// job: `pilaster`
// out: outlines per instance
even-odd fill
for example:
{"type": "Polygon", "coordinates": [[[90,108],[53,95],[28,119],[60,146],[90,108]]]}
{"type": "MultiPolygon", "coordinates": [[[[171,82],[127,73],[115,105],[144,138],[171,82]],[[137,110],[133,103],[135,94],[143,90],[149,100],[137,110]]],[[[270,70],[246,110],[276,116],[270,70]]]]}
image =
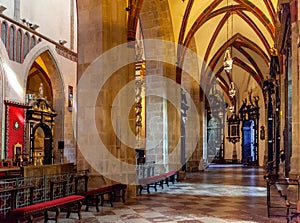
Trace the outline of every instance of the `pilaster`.
{"type": "MultiPolygon", "coordinates": [[[[298,18],[297,14],[298,12],[297,8],[299,8],[294,4],[298,1],[293,0],[290,4],[291,8],[291,34],[292,66],[292,111],[299,111],[300,97],[299,98],[300,93],[299,84],[299,71],[298,66],[299,62],[298,51],[299,53],[298,46],[299,33],[298,22],[298,18]]],[[[291,164],[290,177],[294,175],[299,175],[300,171],[300,136],[299,138],[300,132],[300,119],[299,112],[292,112],[292,132],[288,134],[292,134],[292,151],[291,164]]]]}

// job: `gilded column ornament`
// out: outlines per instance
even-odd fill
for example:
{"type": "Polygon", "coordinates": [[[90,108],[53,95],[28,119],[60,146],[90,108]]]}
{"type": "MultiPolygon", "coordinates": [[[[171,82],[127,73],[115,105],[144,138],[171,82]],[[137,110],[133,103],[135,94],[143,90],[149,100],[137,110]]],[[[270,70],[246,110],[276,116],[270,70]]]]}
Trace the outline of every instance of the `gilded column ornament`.
{"type": "Polygon", "coordinates": [[[135,77],[135,93],[136,91],[135,100],[135,114],[136,118],[135,123],[136,146],[138,148],[139,148],[143,147],[141,142],[142,136],[142,108],[143,110],[142,101],[142,95],[144,82],[143,77],[145,74],[145,63],[143,60],[143,49],[141,45],[142,45],[140,41],[136,41],[135,49],[136,51],[136,58],[135,77]]]}

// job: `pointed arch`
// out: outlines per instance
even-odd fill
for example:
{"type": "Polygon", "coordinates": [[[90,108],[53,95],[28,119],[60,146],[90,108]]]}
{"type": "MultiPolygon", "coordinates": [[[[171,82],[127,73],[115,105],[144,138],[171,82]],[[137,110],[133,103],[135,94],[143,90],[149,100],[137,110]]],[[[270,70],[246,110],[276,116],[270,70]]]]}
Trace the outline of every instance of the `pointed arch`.
{"type": "MultiPolygon", "coordinates": [[[[54,128],[55,136],[53,140],[54,145],[57,145],[58,140],[64,140],[64,128],[65,108],[66,110],[65,101],[65,92],[67,92],[64,85],[61,70],[59,66],[58,60],[55,55],[49,47],[49,46],[43,44],[39,44],[34,47],[29,53],[25,59],[24,64],[29,64],[25,71],[24,80],[24,86],[27,86],[28,75],[32,66],[36,66],[35,62],[37,59],[42,60],[45,65],[50,81],[52,87],[53,103],[52,105],[58,115],[55,119],[55,124],[54,128]]],[[[54,154],[58,151],[54,150],[54,154]]]]}
{"type": "MultiPolygon", "coordinates": [[[[275,36],[275,28],[261,11],[261,10],[251,4],[245,3],[242,0],[240,5],[228,6],[222,8],[214,11],[209,14],[208,15],[209,11],[207,13],[204,9],[205,14],[203,15],[201,14],[194,23],[187,35],[184,41],[183,46],[184,46],[183,51],[178,52],[179,54],[178,58],[180,59],[179,64],[181,64],[186,50],[189,46],[191,40],[194,36],[198,29],[209,20],[219,15],[227,12],[230,11],[233,13],[237,13],[238,11],[242,11],[244,10],[249,11],[254,14],[267,29],[267,30],[274,40],[275,36]]],[[[261,32],[257,30],[259,30],[256,25],[257,33],[261,32]]],[[[243,18],[246,19],[245,15],[243,18]]],[[[256,27],[252,25],[253,27],[251,28],[256,27]]]]}
{"type": "Polygon", "coordinates": [[[182,22],[180,31],[178,40],[178,44],[181,45],[182,45],[184,39],[184,35],[186,30],[186,28],[188,21],[191,11],[194,1],[195,0],[189,0],[189,1],[186,8],[184,16],[182,22]]]}
{"type": "Polygon", "coordinates": [[[248,48],[252,50],[262,58],[266,63],[267,64],[269,60],[269,58],[259,46],[247,38],[238,33],[236,34],[228,40],[228,44],[223,44],[216,53],[215,53],[212,58],[214,58],[209,62],[208,67],[213,70],[217,63],[224,53],[228,46],[234,45],[234,41],[235,43],[238,39],[239,40],[243,42],[243,45],[247,46],[248,48]]]}
{"type": "Polygon", "coordinates": [[[9,42],[8,40],[9,44],[8,50],[9,54],[10,61],[11,60],[15,60],[16,56],[16,27],[14,25],[10,25],[9,34],[9,38],[8,36],[9,42]]]}
{"type": "Polygon", "coordinates": [[[273,24],[276,24],[276,19],[275,17],[276,13],[273,5],[271,1],[272,0],[263,0],[265,4],[271,18],[273,24]]]}
{"type": "MultiPolygon", "coordinates": [[[[242,54],[247,58],[252,58],[248,60],[252,65],[254,68],[258,68],[257,64],[252,62],[254,62],[254,60],[246,51],[242,50],[240,43],[237,39],[241,39],[243,43],[242,44],[246,46],[253,51],[263,58],[265,57],[264,61],[268,62],[268,56],[264,53],[262,49],[258,47],[255,43],[251,41],[239,34],[236,34],[228,41],[229,45],[234,47],[242,54]]],[[[201,77],[201,86],[205,86],[209,83],[211,82],[212,71],[214,71],[217,64],[220,59],[224,53],[228,46],[227,44],[223,44],[219,49],[214,55],[213,58],[208,65],[208,67],[201,77]]],[[[244,69],[252,75],[259,85],[260,85],[264,78],[262,73],[260,69],[256,70],[253,70],[250,66],[236,58],[236,62],[234,59],[234,64],[241,66],[244,69]]]]}
{"type": "Polygon", "coordinates": [[[8,23],[5,21],[4,20],[1,24],[1,39],[6,49],[7,49],[8,45],[8,23]]]}

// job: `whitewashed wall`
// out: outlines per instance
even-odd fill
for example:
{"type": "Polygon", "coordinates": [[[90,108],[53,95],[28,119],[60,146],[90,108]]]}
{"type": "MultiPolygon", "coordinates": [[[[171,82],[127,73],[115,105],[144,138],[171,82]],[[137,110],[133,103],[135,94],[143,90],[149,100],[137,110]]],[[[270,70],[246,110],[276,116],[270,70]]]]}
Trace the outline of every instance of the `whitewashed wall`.
{"type": "Polygon", "coordinates": [[[38,32],[50,38],[55,41],[63,40],[67,40],[69,42],[65,46],[72,49],[77,50],[76,29],[77,25],[76,12],[76,0],[10,0],[1,0],[0,4],[7,8],[3,14],[10,17],[10,18],[14,18],[17,22],[22,22],[21,19],[25,19],[31,23],[39,25],[38,32]]]}

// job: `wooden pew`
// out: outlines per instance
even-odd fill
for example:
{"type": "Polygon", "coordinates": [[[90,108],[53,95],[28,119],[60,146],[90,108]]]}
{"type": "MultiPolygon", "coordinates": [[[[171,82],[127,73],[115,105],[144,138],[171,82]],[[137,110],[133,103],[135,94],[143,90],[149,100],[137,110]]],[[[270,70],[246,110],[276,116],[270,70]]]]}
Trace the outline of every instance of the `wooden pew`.
{"type": "Polygon", "coordinates": [[[48,220],[53,220],[58,223],[59,214],[61,209],[67,209],[67,218],[69,218],[71,212],[75,212],[78,214],[78,218],[81,219],[81,211],[82,203],[86,197],[79,195],[73,195],[65,196],[66,180],[58,180],[56,181],[50,181],[50,200],[34,204],[31,204],[27,206],[16,208],[11,210],[9,214],[13,219],[14,221],[21,222],[22,219],[27,221],[28,223],[32,222],[35,216],[44,215],[44,222],[48,222],[48,220]],[[62,185],[63,191],[63,197],[54,198],[54,191],[55,185],[62,185]],[[54,218],[50,218],[47,211],[55,211],[56,213],[54,218]],[[75,209],[74,211],[74,207],[76,207],[75,209]]]}
{"type": "Polygon", "coordinates": [[[143,190],[146,190],[149,195],[150,191],[151,186],[152,187],[157,191],[157,185],[160,185],[162,188],[163,190],[163,184],[166,183],[168,187],[169,186],[169,182],[171,182],[174,184],[176,179],[178,179],[178,171],[171,171],[157,175],[139,179],[139,183],[138,187],[139,191],[139,194],[141,194],[143,190]]]}
{"type": "Polygon", "coordinates": [[[44,222],[48,222],[48,220],[55,220],[55,222],[58,222],[58,220],[60,212],[60,208],[65,207],[76,204],[77,206],[77,211],[79,219],[81,219],[81,212],[82,202],[84,199],[84,197],[79,195],[71,195],[69,196],[55,199],[22,207],[14,209],[11,210],[9,214],[18,222],[21,222],[22,219],[27,219],[27,222],[29,223],[33,222],[34,217],[39,214],[44,214],[44,222]],[[55,211],[56,213],[55,217],[51,219],[48,215],[48,211],[55,211]]]}
{"type": "Polygon", "coordinates": [[[102,207],[105,201],[104,196],[106,195],[108,196],[108,200],[112,208],[113,206],[113,199],[117,197],[117,193],[121,192],[121,197],[123,202],[125,202],[125,195],[127,187],[128,186],[124,184],[118,183],[119,184],[107,185],[94,189],[83,192],[83,194],[81,195],[85,196],[86,206],[86,211],[88,211],[89,207],[90,206],[96,206],[96,209],[98,213],[99,211],[99,202],[102,207]],[[100,202],[101,199],[101,204],[100,202]]]}

